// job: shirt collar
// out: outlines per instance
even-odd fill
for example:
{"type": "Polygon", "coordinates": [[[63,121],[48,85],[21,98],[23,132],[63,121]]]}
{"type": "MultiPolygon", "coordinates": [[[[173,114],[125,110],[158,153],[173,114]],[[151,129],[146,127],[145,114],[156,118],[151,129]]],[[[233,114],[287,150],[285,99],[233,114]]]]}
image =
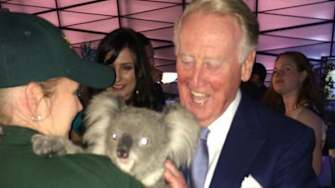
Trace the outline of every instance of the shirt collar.
{"type": "Polygon", "coordinates": [[[208,188],[212,178],[222,149],[224,144],[232,122],[239,104],[241,100],[241,93],[239,89],[234,100],[230,103],[228,107],[222,115],[212,123],[210,124],[208,128],[210,132],[208,136],[207,142],[209,154],[209,168],[207,176],[205,183],[205,188],[208,188]]]}
{"type": "Polygon", "coordinates": [[[208,128],[210,131],[210,132],[215,134],[215,132],[222,135],[222,130],[224,129],[228,129],[229,131],[230,126],[237,109],[239,104],[241,100],[241,93],[239,89],[234,99],[229,105],[227,109],[213,122],[208,126],[208,128]],[[222,125],[223,124],[225,125],[222,125]]]}

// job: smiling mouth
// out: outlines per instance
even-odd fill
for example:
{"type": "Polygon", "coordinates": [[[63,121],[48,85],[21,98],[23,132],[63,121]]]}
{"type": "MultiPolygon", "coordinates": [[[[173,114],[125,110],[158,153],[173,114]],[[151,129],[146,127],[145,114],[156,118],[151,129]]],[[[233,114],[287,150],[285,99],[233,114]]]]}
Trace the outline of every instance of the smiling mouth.
{"type": "Polygon", "coordinates": [[[209,97],[207,94],[201,92],[191,91],[191,94],[193,102],[202,106],[205,104],[209,97]]]}
{"type": "Polygon", "coordinates": [[[113,85],[112,88],[117,89],[122,89],[123,87],[123,85],[113,85]]]}

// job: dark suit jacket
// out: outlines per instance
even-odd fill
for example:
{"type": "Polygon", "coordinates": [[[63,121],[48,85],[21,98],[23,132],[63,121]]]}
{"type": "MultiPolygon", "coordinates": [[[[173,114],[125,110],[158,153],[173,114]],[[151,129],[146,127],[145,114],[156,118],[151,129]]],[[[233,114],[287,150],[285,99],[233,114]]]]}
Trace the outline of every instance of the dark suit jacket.
{"type": "Polygon", "coordinates": [[[314,145],[314,135],[313,130],[293,120],[289,119],[282,115],[267,109],[259,103],[242,94],[242,98],[234,118],[221,153],[210,185],[211,188],[240,188],[242,180],[250,174],[265,188],[270,187],[293,188],[310,188],[318,187],[318,183],[312,167],[312,152],[314,145]]]}

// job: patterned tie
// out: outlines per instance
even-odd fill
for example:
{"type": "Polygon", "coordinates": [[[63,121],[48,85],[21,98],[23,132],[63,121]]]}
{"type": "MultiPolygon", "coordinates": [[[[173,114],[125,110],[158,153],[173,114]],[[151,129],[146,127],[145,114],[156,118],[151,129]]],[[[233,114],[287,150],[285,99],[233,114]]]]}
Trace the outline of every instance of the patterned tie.
{"type": "Polygon", "coordinates": [[[192,180],[193,188],[203,188],[206,177],[207,174],[209,161],[208,158],[207,137],[210,129],[204,128],[201,129],[199,144],[196,151],[195,157],[194,157],[191,169],[192,180]]]}

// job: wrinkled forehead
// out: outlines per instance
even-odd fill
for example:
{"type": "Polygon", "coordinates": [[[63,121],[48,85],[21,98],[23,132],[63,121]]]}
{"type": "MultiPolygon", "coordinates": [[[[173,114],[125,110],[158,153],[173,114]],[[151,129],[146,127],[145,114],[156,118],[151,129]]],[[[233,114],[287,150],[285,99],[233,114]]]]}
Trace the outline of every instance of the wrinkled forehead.
{"type": "Polygon", "coordinates": [[[180,30],[180,37],[184,37],[191,36],[187,34],[189,33],[188,32],[192,31],[192,33],[200,35],[200,34],[208,36],[213,36],[214,34],[216,35],[220,33],[224,33],[229,36],[235,38],[239,38],[241,35],[241,29],[238,22],[236,17],[228,14],[221,15],[223,14],[212,13],[206,14],[205,13],[200,11],[201,12],[195,12],[185,17],[182,23],[180,30]]]}
{"type": "Polygon", "coordinates": [[[228,54],[233,55],[230,53],[238,53],[239,51],[240,43],[242,39],[242,32],[240,28],[236,19],[231,16],[227,15],[223,16],[218,14],[213,14],[205,15],[201,13],[193,13],[186,18],[180,30],[179,45],[178,49],[177,54],[187,53],[188,55],[208,57],[208,58],[223,59],[228,58],[228,54]]]}

